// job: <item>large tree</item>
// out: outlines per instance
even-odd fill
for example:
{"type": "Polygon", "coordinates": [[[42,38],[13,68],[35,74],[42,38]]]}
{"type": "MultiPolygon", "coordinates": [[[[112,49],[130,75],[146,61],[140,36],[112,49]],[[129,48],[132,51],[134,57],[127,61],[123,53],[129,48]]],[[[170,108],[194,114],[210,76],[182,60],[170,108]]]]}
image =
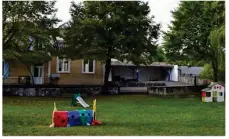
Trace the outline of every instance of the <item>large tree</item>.
{"type": "Polygon", "coordinates": [[[225,24],[225,1],[182,1],[177,9],[174,11],[172,13],[174,20],[173,20],[169,31],[165,33],[164,38],[164,43],[163,45],[166,52],[167,57],[171,60],[182,60],[186,59],[195,62],[201,61],[211,64],[213,69],[214,77],[214,81],[217,81],[218,79],[219,51],[222,51],[225,46],[223,44],[219,47],[212,44],[211,38],[210,36],[212,31],[220,27],[225,24]]]}
{"type": "Polygon", "coordinates": [[[66,46],[67,46],[65,51],[67,56],[73,59],[87,58],[100,61],[105,63],[105,69],[104,88],[103,92],[107,92],[107,88],[109,72],[111,68],[111,59],[114,58],[122,61],[124,60],[131,61],[135,64],[138,65],[142,63],[147,64],[152,62],[152,56],[156,54],[156,43],[159,33],[160,25],[155,23],[153,20],[154,17],[149,16],[150,9],[147,3],[140,1],[123,2],[119,1],[108,2],[106,1],[85,1],[79,4],[72,3],[70,11],[71,15],[71,20],[68,25],[67,32],[65,35],[66,46]]]}
{"type": "MultiPolygon", "coordinates": [[[[218,76],[216,75],[214,76],[217,76],[220,81],[225,81],[225,25],[222,25],[222,26],[212,30],[209,37],[210,41],[210,43],[214,52],[214,54],[217,59],[216,58],[218,66],[218,68],[217,66],[218,76]]],[[[213,66],[212,68],[214,69],[213,66]]]]}
{"type": "Polygon", "coordinates": [[[55,1],[50,2],[46,1],[3,1],[3,16],[2,20],[3,28],[3,60],[18,60],[25,64],[30,72],[31,73],[29,65],[34,64],[43,63],[48,61],[51,59],[51,55],[54,51],[53,46],[56,40],[56,37],[59,33],[58,29],[54,27],[59,21],[55,16],[57,9],[54,8],[55,1]]]}

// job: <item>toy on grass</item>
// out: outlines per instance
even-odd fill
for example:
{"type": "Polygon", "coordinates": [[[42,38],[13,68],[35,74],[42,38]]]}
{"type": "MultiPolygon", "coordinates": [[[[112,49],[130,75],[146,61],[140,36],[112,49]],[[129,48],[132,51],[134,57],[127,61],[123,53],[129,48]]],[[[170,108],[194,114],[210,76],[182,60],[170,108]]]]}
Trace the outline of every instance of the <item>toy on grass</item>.
{"type": "Polygon", "coordinates": [[[67,111],[57,111],[55,101],[54,104],[54,108],[52,116],[52,125],[51,123],[50,127],[63,127],[80,126],[86,126],[97,125],[101,125],[102,123],[100,121],[96,120],[96,98],[93,102],[93,107],[92,111],[91,109],[86,110],[86,109],[81,110],[67,111]]]}
{"type": "Polygon", "coordinates": [[[72,97],[72,101],[71,106],[75,106],[78,104],[76,103],[80,103],[84,108],[86,108],[90,106],[81,98],[80,94],[74,94],[72,97]]]}
{"type": "Polygon", "coordinates": [[[96,120],[96,98],[93,102],[93,110],[94,114],[93,112],[94,117],[93,118],[92,125],[100,124],[98,125],[102,124],[100,121],[96,120]]]}
{"type": "Polygon", "coordinates": [[[76,98],[80,95],[78,94],[73,94],[72,99],[71,106],[76,106],[77,104],[77,99],[76,98]]]}
{"type": "Polygon", "coordinates": [[[56,107],[56,103],[54,101],[54,109],[52,115],[52,125],[51,123],[50,127],[54,127],[54,117],[53,119],[54,115],[54,111],[55,113],[57,111],[56,107]]]}

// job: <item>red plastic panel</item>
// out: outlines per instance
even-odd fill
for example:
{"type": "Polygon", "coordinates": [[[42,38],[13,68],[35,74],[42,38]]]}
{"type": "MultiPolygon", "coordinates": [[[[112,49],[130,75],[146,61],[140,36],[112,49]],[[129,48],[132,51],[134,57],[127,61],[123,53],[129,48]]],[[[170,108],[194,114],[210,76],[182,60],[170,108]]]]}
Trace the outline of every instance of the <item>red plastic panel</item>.
{"type": "Polygon", "coordinates": [[[206,93],[204,92],[202,92],[202,97],[206,97],[206,93]]]}
{"type": "Polygon", "coordinates": [[[55,127],[66,127],[68,122],[68,112],[66,111],[58,111],[54,112],[54,123],[55,127]]]}

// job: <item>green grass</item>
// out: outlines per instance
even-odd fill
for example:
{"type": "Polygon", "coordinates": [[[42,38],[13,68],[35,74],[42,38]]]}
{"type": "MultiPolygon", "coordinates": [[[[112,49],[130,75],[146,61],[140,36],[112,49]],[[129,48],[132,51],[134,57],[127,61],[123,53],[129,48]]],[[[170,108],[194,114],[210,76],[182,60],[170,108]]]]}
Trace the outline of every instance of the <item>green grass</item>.
{"type": "MultiPolygon", "coordinates": [[[[117,96],[97,96],[97,119],[104,123],[103,125],[97,126],[80,126],[68,128],[50,128],[53,106],[53,102],[56,102],[58,110],[73,110],[82,107],[76,107],[74,108],[70,107],[71,98],[49,98],[41,97],[43,98],[29,97],[3,97],[3,136],[17,136],[22,135],[27,136],[53,136],[57,135],[64,136],[137,136],[215,136],[225,136],[225,103],[206,103],[202,102],[197,98],[171,98],[167,99],[157,98],[147,95],[119,95],[117,96]]],[[[92,105],[92,98],[85,98],[85,101],[92,105]]]]}

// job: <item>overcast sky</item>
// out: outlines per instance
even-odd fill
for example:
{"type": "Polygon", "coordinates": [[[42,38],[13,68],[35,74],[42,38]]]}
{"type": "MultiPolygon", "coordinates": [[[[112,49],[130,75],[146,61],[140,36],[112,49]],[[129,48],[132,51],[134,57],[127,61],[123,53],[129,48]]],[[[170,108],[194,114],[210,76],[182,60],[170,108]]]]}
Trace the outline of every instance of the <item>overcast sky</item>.
{"type": "MultiPolygon", "coordinates": [[[[172,19],[172,16],[170,11],[175,9],[178,5],[180,0],[143,0],[145,1],[149,1],[149,5],[151,10],[151,13],[150,14],[155,16],[155,20],[156,22],[161,24],[162,26],[162,28],[160,28],[164,31],[167,31],[168,27],[168,25],[172,19]]],[[[57,17],[62,20],[62,23],[67,22],[70,18],[69,10],[71,3],[72,0],[57,0],[56,7],[57,9],[58,7],[57,17]]],[[[74,0],[76,2],[80,2],[83,0],[74,0]]],[[[162,38],[160,38],[159,41],[159,43],[162,42],[162,38]]]]}

